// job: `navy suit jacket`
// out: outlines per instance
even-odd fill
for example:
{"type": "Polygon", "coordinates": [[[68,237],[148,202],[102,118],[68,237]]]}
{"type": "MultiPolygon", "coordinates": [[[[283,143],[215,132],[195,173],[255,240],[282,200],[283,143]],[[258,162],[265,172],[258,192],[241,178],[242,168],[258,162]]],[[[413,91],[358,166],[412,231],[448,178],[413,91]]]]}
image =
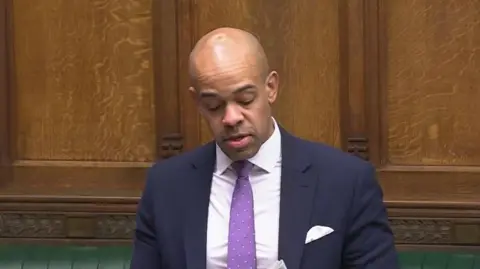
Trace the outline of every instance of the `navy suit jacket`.
{"type": "MultiPolygon", "coordinates": [[[[376,180],[374,167],[365,161],[329,146],[303,140],[293,136],[281,128],[282,140],[282,166],[279,234],[279,259],[283,259],[288,269],[338,269],[343,268],[394,269],[398,268],[393,236],[389,224],[380,187],[376,180]],[[307,231],[315,225],[327,226],[335,229],[333,233],[307,244],[305,242],[307,231]]],[[[211,182],[216,160],[215,143],[211,142],[190,152],[156,163],[149,171],[145,189],[138,208],[131,269],[206,269],[206,243],[208,210],[211,182]]]]}

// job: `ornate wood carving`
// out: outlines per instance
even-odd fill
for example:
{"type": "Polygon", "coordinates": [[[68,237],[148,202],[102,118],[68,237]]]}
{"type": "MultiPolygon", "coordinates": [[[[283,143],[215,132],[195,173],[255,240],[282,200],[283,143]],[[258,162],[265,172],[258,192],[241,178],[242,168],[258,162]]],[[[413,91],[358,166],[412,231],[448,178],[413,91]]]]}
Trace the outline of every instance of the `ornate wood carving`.
{"type": "MultiPolygon", "coordinates": [[[[75,213],[57,213],[53,214],[37,213],[19,213],[14,212],[0,214],[0,238],[23,239],[85,239],[94,240],[98,239],[115,241],[132,239],[135,228],[135,213],[111,213],[105,214],[99,213],[86,215],[82,212],[80,216],[75,213]]],[[[480,245],[480,218],[474,218],[434,218],[392,217],[390,223],[397,244],[424,245],[480,245]]]]}
{"type": "Polygon", "coordinates": [[[357,138],[348,138],[347,141],[347,151],[352,154],[356,156],[365,160],[369,160],[369,156],[368,139],[363,137],[359,137],[357,138]]]}
{"type": "Polygon", "coordinates": [[[53,214],[32,214],[10,213],[5,213],[0,215],[0,237],[21,238],[53,238],[65,236],[65,216],[53,214]]]}
{"type": "Polygon", "coordinates": [[[423,219],[391,219],[390,224],[395,236],[396,243],[407,244],[446,244],[451,243],[455,240],[453,234],[454,228],[454,223],[449,220],[423,219]]]}
{"type": "Polygon", "coordinates": [[[172,133],[174,134],[168,134],[162,137],[161,152],[161,156],[164,158],[168,158],[177,155],[182,152],[183,146],[183,137],[181,134],[177,133],[172,133]]]}
{"type": "Polygon", "coordinates": [[[133,237],[133,233],[135,228],[135,215],[107,215],[103,216],[98,216],[96,226],[97,227],[96,232],[96,237],[99,238],[110,239],[108,238],[121,239],[129,239],[133,237]]]}
{"type": "Polygon", "coordinates": [[[5,238],[79,238],[102,239],[131,239],[135,226],[135,215],[130,214],[102,215],[94,215],[78,217],[78,216],[70,217],[68,213],[49,214],[33,213],[29,214],[15,213],[4,213],[0,215],[0,237],[5,238]]]}

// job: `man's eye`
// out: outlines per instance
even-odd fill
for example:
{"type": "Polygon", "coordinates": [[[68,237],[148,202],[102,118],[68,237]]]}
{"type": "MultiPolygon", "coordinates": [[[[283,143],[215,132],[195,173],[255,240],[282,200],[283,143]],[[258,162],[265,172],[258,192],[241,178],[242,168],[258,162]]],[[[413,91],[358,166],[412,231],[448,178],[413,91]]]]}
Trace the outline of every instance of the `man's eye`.
{"type": "Polygon", "coordinates": [[[221,107],[219,106],[207,106],[207,110],[211,111],[215,111],[219,109],[221,107]]]}
{"type": "Polygon", "coordinates": [[[215,111],[221,108],[223,104],[219,102],[211,102],[213,103],[208,103],[204,104],[205,108],[209,111],[215,111]]]}
{"type": "Polygon", "coordinates": [[[209,111],[215,111],[222,107],[222,102],[220,102],[216,100],[210,100],[207,102],[203,102],[203,107],[209,111]]]}
{"type": "Polygon", "coordinates": [[[242,105],[248,105],[252,103],[254,99],[249,99],[247,100],[241,100],[238,102],[242,105]]]}

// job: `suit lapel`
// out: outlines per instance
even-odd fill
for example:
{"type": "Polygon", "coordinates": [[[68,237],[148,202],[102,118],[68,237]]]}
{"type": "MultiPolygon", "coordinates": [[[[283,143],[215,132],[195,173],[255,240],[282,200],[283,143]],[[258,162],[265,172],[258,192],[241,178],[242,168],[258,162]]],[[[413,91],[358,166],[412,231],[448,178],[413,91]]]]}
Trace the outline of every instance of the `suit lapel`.
{"type": "Polygon", "coordinates": [[[188,269],[206,269],[206,243],[209,199],[213,172],[215,161],[215,148],[212,142],[202,151],[198,155],[192,164],[191,181],[191,186],[185,186],[186,194],[186,203],[185,240],[186,261],[188,269]]]}
{"type": "Polygon", "coordinates": [[[297,141],[298,140],[281,129],[282,133],[282,165],[281,188],[280,211],[279,236],[279,259],[283,259],[288,269],[299,269],[306,235],[310,225],[310,219],[317,180],[317,176],[312,168],[307,152],[309,148],[302,148],[302,144],[297,141]]]}

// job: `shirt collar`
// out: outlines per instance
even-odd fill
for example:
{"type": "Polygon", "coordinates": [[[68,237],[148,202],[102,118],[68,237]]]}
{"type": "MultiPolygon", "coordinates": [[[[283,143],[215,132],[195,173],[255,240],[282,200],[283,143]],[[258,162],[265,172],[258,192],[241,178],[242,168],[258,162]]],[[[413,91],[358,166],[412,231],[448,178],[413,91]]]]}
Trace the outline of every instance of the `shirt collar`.
{"type": "MultiPolygon", "coordinates": [[[[269,173],[271,172],[277,163],[281,161],[281,134],[276,120],[272,117],[273,122],[274,126],[274,131],[272,135],[263,143],[256,155],[248,159],[251,163],[269,173]]],[[[219,174],[223,174],[227,168],[229,168],[233,161],[225,154],[217,144],[216,147],[216,168],[215,172],[219,174]]]]}

